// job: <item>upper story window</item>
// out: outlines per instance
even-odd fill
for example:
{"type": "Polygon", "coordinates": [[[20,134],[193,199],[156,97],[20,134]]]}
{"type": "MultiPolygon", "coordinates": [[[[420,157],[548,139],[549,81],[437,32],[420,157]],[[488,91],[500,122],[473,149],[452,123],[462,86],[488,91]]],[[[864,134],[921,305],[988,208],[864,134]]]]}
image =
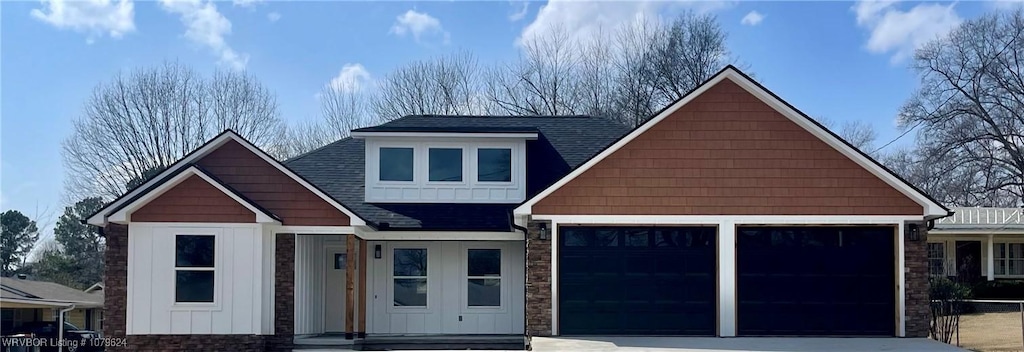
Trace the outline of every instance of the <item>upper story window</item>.
{"type": "Polygon", "coordinates": [[[413,148],[405,148],[383,147],[380,150],[379,176],[381,181],[413,181],[414,177],[414,152],[413,148]]]}
{"type": "Polygon", "coordinates": [[[429,148],[428,155],[428,179],[432,182],[461,182],[463,179],[463,150],[460,148],[429,148]]]}
{"type": "Polygon", "coordinates": [[[209,235],[176,235],[175,242],[175,302],[185,302],[189,303],[198,302],[210,303],[214,301],[215,249],[215,236],[209,235]]]}
{"type": "Polygon", "coordinates": [[[477,181],[484,182],[511,182],[512,176],[512,150],[508,148],[479,148],[477,151],[478,164],[477,177],[477,181]]]}

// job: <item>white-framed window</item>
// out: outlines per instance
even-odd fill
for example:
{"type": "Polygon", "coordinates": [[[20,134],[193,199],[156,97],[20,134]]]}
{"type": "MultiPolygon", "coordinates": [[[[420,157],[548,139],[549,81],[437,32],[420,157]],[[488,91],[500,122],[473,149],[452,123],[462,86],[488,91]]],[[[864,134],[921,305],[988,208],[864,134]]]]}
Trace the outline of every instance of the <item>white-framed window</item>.
{"type": "Polygon", "coordinates": [[[186,235],[175,235],[175,303],[213,303],[215,288],[215,265],[216,237],[212,235],[198,235],[184,234],[186,235]]]}
{"type": "Polygon", "coordinates": [[[428,149],[428,182],[463,182],[463,148],[448,148],[432,147],[428,149]]]}
{"type": "Polygon", "coordinates": [[[393,307],[426,308],[428,301],[428,250],[424,248],[393,248],[393,307]]]}
{"type": "Polygon", "coordinates": [[[410,182],[414,181],[414,148],[410,147],[381,147],[379,150],[379,181],[386,181],[410,182]]]}
{"type": "Polygon", "coordinates": [[[466,303],[469,308],[483,307],[492,308],[500,308],[502,300],[502,261],[500,249],[482,248],[467,248],[466,275],[466,303]]]}
{"type": "Polygon", "coordinates": [[[1019,277],[1024,276],[1024,243],[995,243],[994,248],[995,254],[993,259],[994,269],[994,274],[997,276],[1019,277]]]}
{"type": "Polygon", "coordinates": [[[927,250],[929,270],[929,274],[933,276],[942,276],[946,275],[945,266],[946,261],[945,254],[945,242],[929,242],[927,245],[927,250]]]}
{"type": "Polygon", "coordinates": [[[482,147],[477,149],[477,182],[490,182],[507,183],[512,182],[512,148],[488,148],[482,147]]]}

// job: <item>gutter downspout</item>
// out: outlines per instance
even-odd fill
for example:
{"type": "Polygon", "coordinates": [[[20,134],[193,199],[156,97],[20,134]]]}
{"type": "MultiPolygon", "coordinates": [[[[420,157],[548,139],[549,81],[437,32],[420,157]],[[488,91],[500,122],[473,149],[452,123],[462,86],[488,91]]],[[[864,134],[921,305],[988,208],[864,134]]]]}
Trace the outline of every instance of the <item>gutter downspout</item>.
{"type": "MultiPolygon", "coordinates": [[[[528,279],[528,271],[526,267],[529,265],[528,260],[528,248],[527,244],[529,235],[528,228],[521,226],[516,223],[516,217],[512,210],[509,213],[511,227],[516,230],[522,231],[524,234],[524,261],[526,262],[524,266],[524,283],[526,283],[528,279]]],[[[524,334],[526,341],[528,350],[532,344],[527,325],[527,319],[524,318],[523,324],[524,330],[524,334]]],[[[524,312],[525,314],[527,291],[527,285],[523,284],[524,302],[524,312]]]]}
{"type": "Polygon", "coordinates": [[[59,316],[58,323],[59,321],[58,332],[58,352],[63,352],[64,342],[63,338],[64,336],[64,315],[65,313],[75,309],[75,305],[72,304],[66,308],[59,310],[59,316]]]}

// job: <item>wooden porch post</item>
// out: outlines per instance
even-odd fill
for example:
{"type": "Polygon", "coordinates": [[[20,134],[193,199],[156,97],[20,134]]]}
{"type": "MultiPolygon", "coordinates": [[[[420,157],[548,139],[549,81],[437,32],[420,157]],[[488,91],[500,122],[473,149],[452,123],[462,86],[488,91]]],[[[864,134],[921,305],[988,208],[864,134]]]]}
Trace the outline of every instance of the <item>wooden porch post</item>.
{"type": "Polygon", "coordinates": [[[354,336],[355,296],[356,262],[356,241],[354,235],[346,235],[346,290],[345,339],[353,339],[354,336]]]}
{"type": "Polygon", "coordinates": [[[359,313],[358,320],[358,338],[364,338],[367,330],[366,323],[366,312],[367,308],[366,303],[366,294],[367,288],[366,284],[367,272],[367,240],[359,240],[359,256],[358,273],[359,277],[358,308],[359,313]]]}

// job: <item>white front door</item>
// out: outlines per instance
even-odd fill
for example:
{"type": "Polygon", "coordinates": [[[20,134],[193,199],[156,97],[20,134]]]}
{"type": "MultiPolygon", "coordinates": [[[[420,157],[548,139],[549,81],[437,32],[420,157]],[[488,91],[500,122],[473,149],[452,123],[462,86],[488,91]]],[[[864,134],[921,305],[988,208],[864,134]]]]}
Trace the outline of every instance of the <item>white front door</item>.
{"type": "Polygon", "coordinates": [[[370,244],[371,248],[379,244],[382,248],[381,258],[370,259],[369,275],[373,276],[368,316],[369,333],[380,334],[511,334],[522,333],[523,317],[523,244],[519,242],[445,241],[419,242],[375,242],[370,244]]]}
{"type": "Polygon", "coordinates": [[[324,284],[325,324],[325,332],[345,332],[346,279],[346,268],[347,262],[346,251],[344,247],[327,247],[325,256],[326,262],[325,280],[324,284]]]}

